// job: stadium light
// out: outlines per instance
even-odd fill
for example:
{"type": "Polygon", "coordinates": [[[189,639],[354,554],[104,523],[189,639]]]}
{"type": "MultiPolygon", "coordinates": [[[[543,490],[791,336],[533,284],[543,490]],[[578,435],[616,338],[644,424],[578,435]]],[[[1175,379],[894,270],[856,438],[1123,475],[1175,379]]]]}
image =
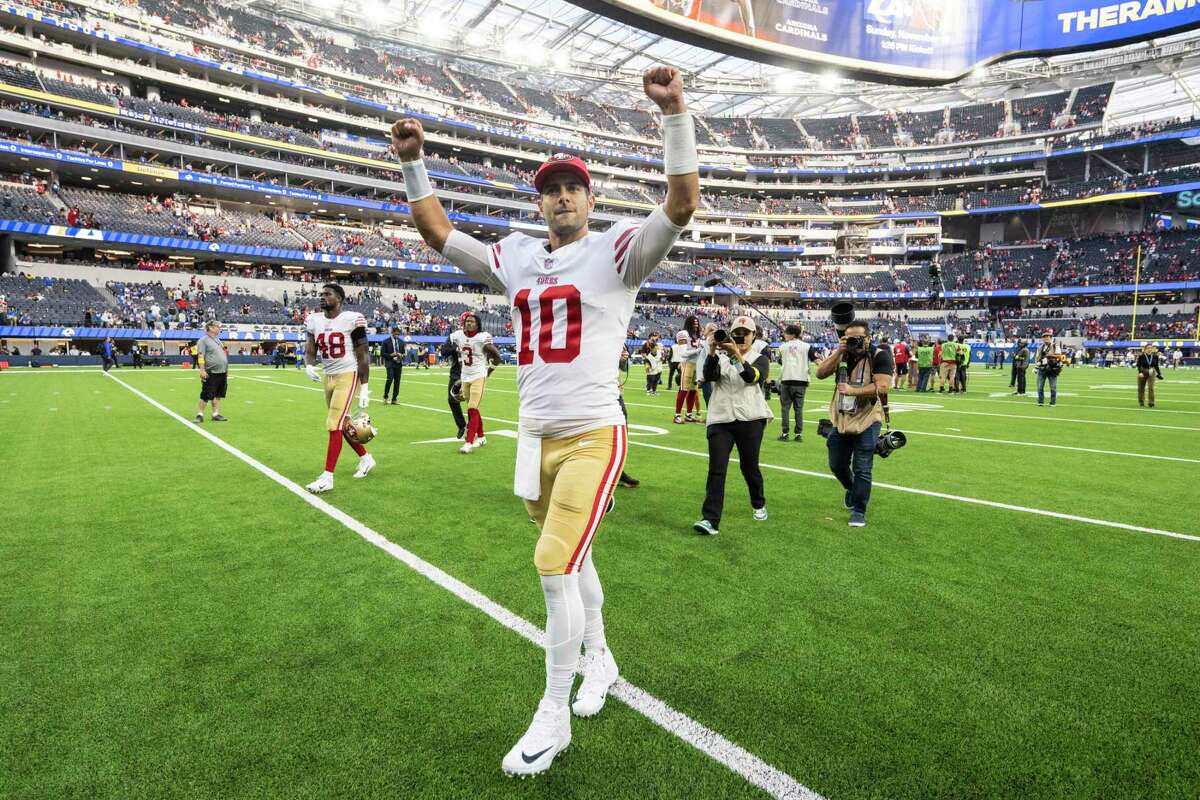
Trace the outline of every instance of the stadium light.
{"type": "Polygon", "coordinates": [[[467,33],[464,41],[467,46],[477,48],[485,46],[488,40],[486,35],[481,31],[477,29],[473,29],[467,33]]]}
{"type": "Polygon", "coordinates": [[[509,38],[505,43],[504,49],[505,55],[508,59],[515,62],[519,62],[524,60],[526,55],[527,45],[519,39],[513,38],[509,38]]]}
{"type": "Polygon", "coordinates": [[[419,27],[419,31],[425,36],[431,39],[441,40],[449,37],[451,32],[447,27],[444,20],[440,17],[432,15],[427,15],[420,20],[419,27]]]}
{"type": "Polygon", "coordinates": [[[776,75],[772,80],[772,84],[775,91],[780,92],[789,92],[795,90],[798,84],[798,76],[793,73],[787,72],[776,75]]]}
{"type": "Polygon", "coordinates": [[[836,91],[840,85],[841,79],[838,73],[834,70],[831,70],[821,73],[820,80],[821,88],[828,92],[836,91]]]}
{"type": "Polygon", "coordinates": [[[571,56],[569,52],[565,50],[557,50],[553,52],[552,60],[554,68],[560,71],[564,71],[570,68],[571,60],[571,56]]]}
{"type": "Polygon", "coordinates": [[[360,3],[360,11],[363,18],[368,24],[381,22],[391,20],[395,15],[395,9],[390,6],[386,1],[380,0],[362,0],[360,3]]]}

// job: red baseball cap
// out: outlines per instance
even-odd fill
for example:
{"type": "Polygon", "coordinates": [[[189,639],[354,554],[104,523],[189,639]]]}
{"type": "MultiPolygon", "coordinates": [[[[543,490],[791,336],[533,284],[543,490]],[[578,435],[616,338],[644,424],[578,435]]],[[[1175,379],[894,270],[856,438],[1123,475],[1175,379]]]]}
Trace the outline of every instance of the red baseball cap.
{"type": "Polygon", "coordinates": [[[587,165],[581,158],[565,153],[556,153],[549,158],[538,168],[533,181],[535,189],[540,192],[546,180],[553,175],[561,173],[569,173],[578,178],[589,191],[591,187],[590,175],[587,165]]]}

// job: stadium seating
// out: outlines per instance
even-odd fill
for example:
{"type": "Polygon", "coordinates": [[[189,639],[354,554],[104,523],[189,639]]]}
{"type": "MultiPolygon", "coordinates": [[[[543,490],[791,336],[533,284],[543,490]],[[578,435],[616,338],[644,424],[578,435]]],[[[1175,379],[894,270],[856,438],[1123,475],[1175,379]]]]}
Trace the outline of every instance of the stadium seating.
{"type": "Polygon", "coordinates": [[[847,150],[852,148],[853,144],[854,131],[851,118],[847,115],[838,117],[802,119],[801,123],[808,134],[820,142],[824,149],[837,150],[847,150]]]}
{"type": "Polygon", "coordinates": [[[749,122],[744,118],[722,118],[710,117],[705,120],[714,133],[718,135],[730,146],[740,148],[751,149],[756,147],[755,139],[749,122]]]}
{"type": "Polygon", "coordinates": [[[43,186],[40,191],[37,187],[3,182],[0,186],[0,218],[42,223],[56,222],[59,217],[59,208],[55,203],[52,196],[43,186]]]}
{"type": "Polygon", "coordinates": [[[898,128],[913,138],[914,143],[923,144],[933,142],[937,134],[944,126],[944,109],[918,112],[897,111],[897,119],[898,128]]]}
{"type": "Polygon", "coordinates": [[[869,147],[889,147],[895,145],[896,127],[895,118],[889,114],[859,115],[856,120],[858,130],[861,136],[865,138],[869,147]]]}
{"type": "Polygon", "coordinates": [[[66,324],[84,325],[86,312],[94,311],[97,320],[100,312],[108,308],[105,298],[87,281],[79,279],[60,279],[4,274],[0,276],[0,295],[4,296],[8,305],[8,317],[18,324],[31,325],[66,324]]]}
{"type": "Polygon", "coordinates": [[[754,119],[754,124],[770,147],[777,149],[807,149],[808,143],[794,120],[790,118],[774,118],[758,117],[754,119]]]}
{"type": "Polygon", "coordinates": [[[971,141],[999,136],[1005,117],[1004,103],[992,103],[950,107],[950,127],[954,129],[956,139],[960,141],[971,141]]]}
{"type": "Polygon", "coordinates": [[[1068,91],[1053,94],[1043,95],[1027,98],[1019,98],[1012,101],[1013,120],[1020,124],[1023,132],[1050,130],[1055,117],[1063,112],[1069,95],[1068,91]]]}
{"type": "Polygon", "coordinates": [[[1076,124],[1085,124],[1102,120],[1106,112],[1109,100],[1115,83],[1110,82],[1103,84],[1079,89],[1076,95],[1074,103],[1071,109],[1071,114],[1076,124]]]}

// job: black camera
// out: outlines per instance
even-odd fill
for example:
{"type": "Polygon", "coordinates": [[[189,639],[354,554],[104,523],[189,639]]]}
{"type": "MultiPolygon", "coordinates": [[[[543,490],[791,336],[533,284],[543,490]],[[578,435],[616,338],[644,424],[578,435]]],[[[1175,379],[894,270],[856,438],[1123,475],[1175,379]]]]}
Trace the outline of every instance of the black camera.
{"type": "Polygon", "coordinates": [[[887,458],[896,450],[903,448],[907,443],[907,438],[905,434],[900,431],[890,430],[879,436],[876,443],[875,452],[880,458],[887,458]]]}
{"type": "Polygon", "coordinates": [[[745,340],[744,335],[736,334],[732,334],[728,331],[724,329],[718,328],[714,333],[714,341],[718,344],[722,344],[728,341],[732,341],[737,344],[742,344],[745,340]]]}
{"type": "MultiPolygon", "coordinates": [[[[887,458],[895,451],[907,445],[907,437],[902,431],[890,430],[879,435],[875,448],[875,454],[882,458],[887,458]]],[[[818,423],[817,434],[823,438],[827,438],[834,429],[834,423],[828,419],[820,419],[818,423]]]]}
{"type": "Polygon", "coordinates": [[[863,336],[853,336],[849,337],[846,337],[846,349],[856,351],[864,349],[867,343],[867,337],[863,336]]]}
{"type": "Polygon", "coordinates": [[[764,385],[764,391],[769,400],[770,395],[776,395],[780,394],[780,386],[777,380],[769,380],[764,385]]]}

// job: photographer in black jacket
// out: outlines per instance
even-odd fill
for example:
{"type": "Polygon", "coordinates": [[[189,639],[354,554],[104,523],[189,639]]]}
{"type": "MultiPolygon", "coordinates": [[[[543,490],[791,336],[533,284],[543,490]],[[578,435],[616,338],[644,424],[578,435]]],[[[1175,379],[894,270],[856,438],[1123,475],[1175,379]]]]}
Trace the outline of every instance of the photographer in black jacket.
{"type": "Polygon", "coordinates": [[[1026,392],[1026,372],[1029,364],[1030,356],[1028,348],[1023,340],[1018,340],[1016,349],[1013,356],[1012,365],[1012,373],[1010,383],[1010,388],[1016,387],[1015,395],[1024,396],[1026,392]]]}
{"type": "Polygon", "coordinates": [[[749,317],[741,316],[734,319],[727,338],[717,342],[718,333],[710,334],[706,343],[707,354],[701,377],[713,386],[707,416],[707,435],[709,454],[709,466],[702,518],[692,526],[700,534],[717,535],[723,509],[726,474],[732,449],[737,446],[740,469],[748,487],[755,521],[765,521],[767,517],[763,478],[759,465],[759,455],[765,427],[772,417],[763,389],[768,376],[770,363],[765,351],[767,342],[756,340],[756,325],[749,317]]]}
{"type": "Polygon", "coordinates": [[[1155,381],[1164,379],[1160,367],[1160,360],[1157,346],[1151,343],[1146,343],[1137,358],[1135,367],[1138,374],[1137,384],[1139,406],[1145,406],[1146,394],[1148,390],[1149,407],[1153,408],[1155,404],[1155,381]]]}
{"type": "Polygon", "coordinates": [[[886,402],[894,366],[893,356],[888,348],[876,348],[871,345],[869,325],[865,322],[855,320],[845,327],[837,347],[817,366],[817,378],[823,380],[836,373],[838,382],[829,407],[833,427],[827,438],[829,468],[845,489],[844,506],[851,511],[849,526],[865,528],[867,508],[871,494],[873,461],[884,417],[883,407],[886,402]]]}

